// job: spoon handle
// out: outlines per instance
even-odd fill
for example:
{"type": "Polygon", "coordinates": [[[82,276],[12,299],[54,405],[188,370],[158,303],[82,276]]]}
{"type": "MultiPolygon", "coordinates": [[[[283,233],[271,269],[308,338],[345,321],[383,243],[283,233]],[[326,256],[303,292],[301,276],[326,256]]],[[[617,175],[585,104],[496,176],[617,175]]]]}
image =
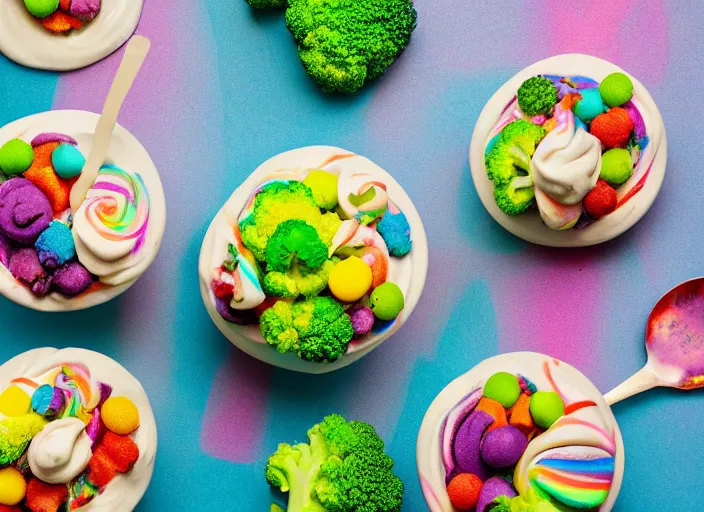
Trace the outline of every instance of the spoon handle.
{"type": "Polygon", "coordinates": [[[92,186],[105,159],[116,122],[123,103],[133,84],[140,70],[150,48],[150,40],[138,35],[132,37],[126,47],[123,58],[105,102],[94,135],[92,147],[80,177],[77,182],[73,185],[70,196],[71,210],[76,213],[85,198],[88,191],[92,186]]]}
{"type": "Polygon", "coordinates": [[[604,395],[605,400],[610,406],[632,396],[661,385],[660,379],[653,373],[651,369],[646,366],[637,372],[628,379],[604,395]]]}

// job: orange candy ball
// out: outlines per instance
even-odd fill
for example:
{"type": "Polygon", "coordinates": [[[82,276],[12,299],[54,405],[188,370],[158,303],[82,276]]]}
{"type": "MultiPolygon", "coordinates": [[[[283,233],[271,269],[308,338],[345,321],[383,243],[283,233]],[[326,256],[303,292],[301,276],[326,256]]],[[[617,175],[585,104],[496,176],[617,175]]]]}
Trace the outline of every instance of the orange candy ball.
{"type": "Polygon", "coordinates": [[[606,148],[626,147],[634,127],[633,122],[625,109],[619,107],[611,108],[608,112],[599,115],[592,121],[590,129],[591,134],[598,138],[606,148]]]}
{"type": "Polygon", "coordinates": [[[447,487],[447,492],[453,507],[461,511],[466,511],[474,509],[478,502],[483,484],[480,478],[473,474],[469,473],[463,473],[456,476],[452,479],[447,487]]]}

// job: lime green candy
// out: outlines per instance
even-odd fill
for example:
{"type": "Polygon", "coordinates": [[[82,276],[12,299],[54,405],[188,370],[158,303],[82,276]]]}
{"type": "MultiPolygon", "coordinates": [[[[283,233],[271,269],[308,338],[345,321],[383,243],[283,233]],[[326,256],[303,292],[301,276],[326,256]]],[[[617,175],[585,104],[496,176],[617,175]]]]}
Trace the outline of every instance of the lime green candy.
{"type": "Polygon", "coordinates": [[[48,421],[38,414],[30,413],[25,415],[17,417],[9,418],[0,421],[0,466],[4,466],[14,462],[22,456],[34,436],[38,434],[48,422],[48,421]]]}
{"type": "Polygon", "coordinates": [[[390,282],[386,282],[375,288],[370,296],[370,306],[375,316],[381,320],[388,321],[395,319],[399,315],[405,304],[404,296],[400,288],[395,284],[390,282]]]}
{"type": "Polygon", "coordinates": [[[631,153],[627,149],[617,148],[606,151],[602,156],[602,161],[600,173],[600,178],[613,185],[618,186],[622,184],[632,176],[634,168],[631,153]]]}
{"type": "Polygon", "coordinates": [[[604,103],[610,107],[615,107],[623,105],[632,98],[634,91],[634,87],[630,78],[623,73],[616,72],[609,75],[602,81],[599,87],[599,91],[604,103]]]}
{"type": "Polygon", "coordinates": [[[24,0],[25,5],[30,14],[38,18],[45,18],[51,15],[58,9],[60,0],[24,0]]]}
{"type": "Polygon", "coordinates": [[[538,391],[531,396],[530,405],[530,412],[533,419],[536,424],[541,427],[547,429],[561,417],[564,416],[564,403],[560,396],[555,392],[542,391],[538,391]]]}
{"type": "Polygon", "coordinates": [[[483,396],[487,398],[492,399],[500,403],[503,407],[507,409],[513,406],[519,398],[521,391],[517,376],[506,372],[498,372],[490,377],[487,381],[484,387],[483,396]]]}
{"type": "Polygon", "coordinates": [[[319,207],[328,210],[334,209],[338,203],[337,194],[338,190],[338,176],[325,171],[317,170],[311,172],[302,182],[311,189],[315,203],[319,207]]]}
{"type": "Polygon", "coordinates": [[[0,169],[6,176],[16,176],[22,174],[30,168],[34,160],[34,152],[31,145],[19,139],[12,139],[0,147],[0,169]]]}

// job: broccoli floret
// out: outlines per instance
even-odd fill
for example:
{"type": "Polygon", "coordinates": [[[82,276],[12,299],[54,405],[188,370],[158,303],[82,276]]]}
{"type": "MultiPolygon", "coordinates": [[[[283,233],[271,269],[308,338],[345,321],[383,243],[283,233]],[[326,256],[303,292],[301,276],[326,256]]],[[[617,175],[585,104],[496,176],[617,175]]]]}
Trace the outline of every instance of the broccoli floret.
{"type": "Polygon", "coordinates": [[[271,485],[289,493],[288,512],[399,512],[401,507],[404,488],[402,481],[392,473],[394,462],[384,451],[384,443],[371,425],[357,421],[347,422],[342,416],[332,414],[308,431],[309,444],[288,445],[281,443],[276,453],[269,458],[266,469],[266,478],[271,485]]]}
{"type": "Polygon", "coordinates": [[[504,496],[497,497],[489,506],[486,510],[492,512],[559,512],[559,509],[554,506],[551,501],[540,496],[531,488],[528,493],[511,498],[504,496]]]}
{"type": "Polygon", "coordinates": [[[339,260],[337,257],[330,260],[326,260],[317,270],[308,270],[304,267],[294,264],[287,273],[275,272],[268,272],[264,278],[263,287],[266,294],[274,297],[289,298],[297,298],[300,294],[307,298],[313,297],[317,295],[326,288],[330,272],[335,265],[339,260]]]}
{"type": "Polygon", "coordinates": [[[290,0],[286,15],[287,26],[298,44],[299,55],[306,71],[325,91],[344,92],[350,93],[359,89],[367,82],[381,75],[399,56],[407,46],[417,21],[417,13],[411,0],[290,0]]]}
{"type": "Polygon", "coordinates": [[[321,266],[327,258],[328,248],[321,240],[314,227],[302,220],[292,219],[279,224],[273,234],[268,241],[265,252],[268,271],[286,272],[294,262],[299,265],[309,270],[314,270],[321,266]]]}
{"type": "Polygon", "coordinates": [[[258,9],[263,9],[278,8],[286,6],[287,0],[246,0],[249,5],[253,8],[258,9]]]}
{"type": "Polygon", "coordinates": [[[345,354],[354,333],[351,321],[340,304],[330,297],[314,297],[303,301],[291,303],[280,301],[263,313],[260,319],[261,332],[266,341],[281,353],[294,352],[302,359],[317,362],[332,362],[345,354]]]}
{"type": "Polygon", "coordinates": [[[487,172],[489,179],[494,181],[497,186],[507,184],[514,176],[530,174],[530,161],[538,144],[546,134],[545,129],[528,121],[520,119],[507,125],[502,131],[498,139],[485,158],[487,172]]]}
{"type": "Polygon", "coordinates": [[[518,90],[517,95],[519,106],[524,113],[529,116],[533,116],[541,114],[550,114],[557,101],[557,91],[552,81],[546,78],[539,76],[535,76],[524,81],[518,90]]]}
{"type": "Polygon", "coordinates": [[[332,212],[322,213],[316,204],[310,189],[300,182],[294,180],[285,182],[277,181],[264,186],[260,192],[256,195],[252,212],[239,223],[240,233],[243,245],[253,253],[255,258],[261,262],[266,261],[266,249],[269,239],[274,233],[279,224],[292,219],[303,220],[316,229],[319,237],[325,245],[329,246],[341,223],[339,216],[332,212]]]}
{"type": "Polygon", "coordinates": [[[516,176],[508,184],[495,187],[494,194],[497,205],[503,212],[509,215],[518,215],[522,213],[532,206],[535,194],[532,178],[529,176],[516,176]]]}

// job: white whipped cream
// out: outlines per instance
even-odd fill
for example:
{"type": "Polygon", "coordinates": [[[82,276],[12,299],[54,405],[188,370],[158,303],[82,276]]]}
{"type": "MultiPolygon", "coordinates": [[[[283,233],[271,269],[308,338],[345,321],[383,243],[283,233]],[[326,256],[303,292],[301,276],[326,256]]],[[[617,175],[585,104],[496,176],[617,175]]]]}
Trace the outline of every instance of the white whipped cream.
{"type": "Polygon", "coordinates": [[[535,185],[560,204],[572,205],[580,202],[595,185],[599,177],[601,165],[601,144],[599,140],[580,127],[575,131],[574,114],[570,111],[564,111],[562,122],[546,136],[538,146],[531,162],[531,171],[535,185]]]}
{"type": "Polygon", "coordinates": [[[91,441],[85,431],[85,424],[78,418],[66,418],[50,422],[38,435],[33,438],[28,451],[28,462],[33,474],[42,481],[51,484],[66,484],[82,473],[87,466],[92,456],[91,441]]]}

